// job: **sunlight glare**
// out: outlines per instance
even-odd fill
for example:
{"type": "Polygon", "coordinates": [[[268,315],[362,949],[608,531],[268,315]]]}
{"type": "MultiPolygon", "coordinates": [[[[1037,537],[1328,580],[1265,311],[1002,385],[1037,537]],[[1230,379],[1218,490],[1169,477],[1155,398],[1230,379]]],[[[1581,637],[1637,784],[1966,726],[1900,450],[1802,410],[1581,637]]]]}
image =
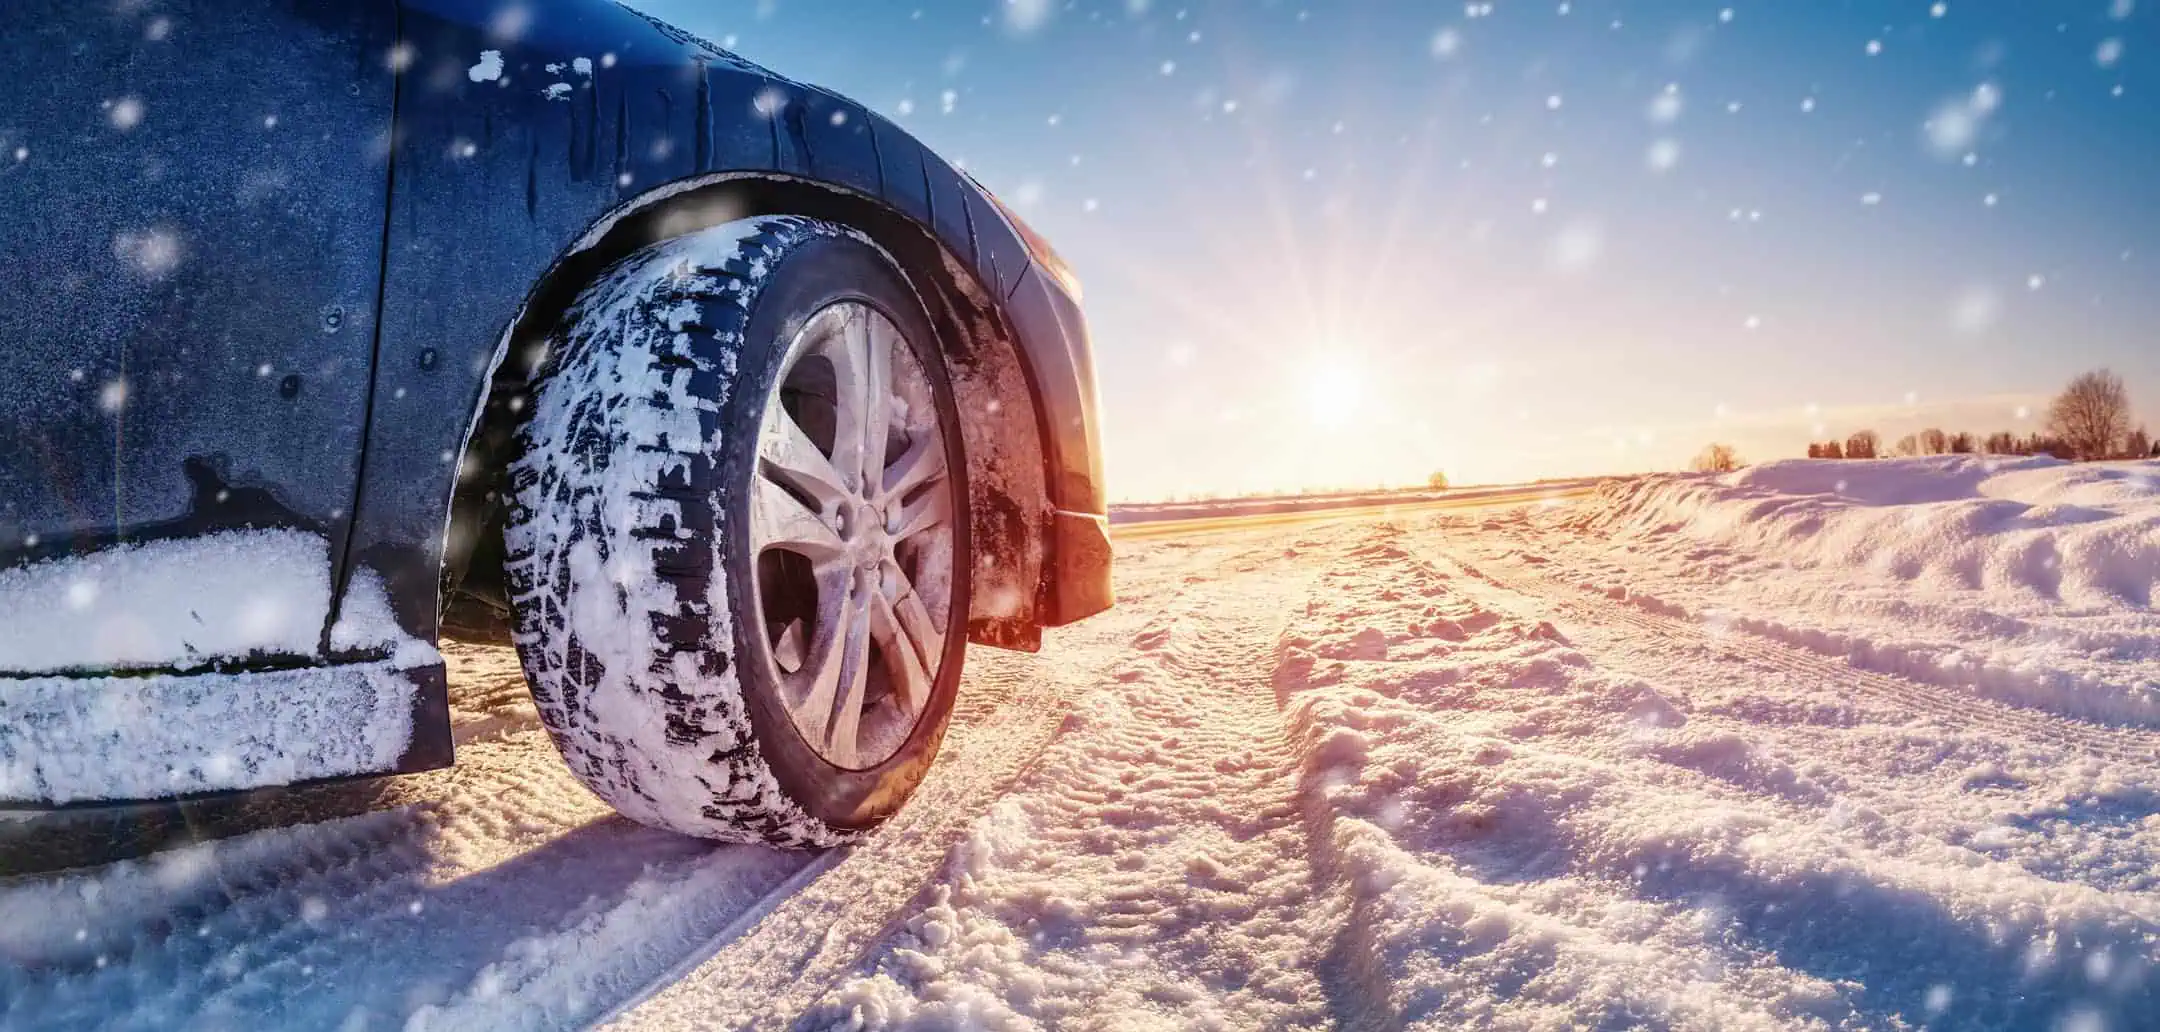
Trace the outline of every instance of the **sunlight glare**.
{"type": "Polygon", "coordinates": [[[1340,427],[1350,421],[1358,410],[1363,398],[1362,379],[1357,370],[1339,359],[1324,359],[1312,369],[1306,387],[1309,414],[1315,425],[1326,428],[1340,427]]]}

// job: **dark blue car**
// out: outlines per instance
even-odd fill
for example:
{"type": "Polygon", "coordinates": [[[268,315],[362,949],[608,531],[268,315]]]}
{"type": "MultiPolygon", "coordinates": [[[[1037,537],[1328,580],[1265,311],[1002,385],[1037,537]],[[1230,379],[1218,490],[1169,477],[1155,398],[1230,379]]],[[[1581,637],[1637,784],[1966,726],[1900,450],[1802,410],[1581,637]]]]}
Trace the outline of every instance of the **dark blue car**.
{"type": "Polygon", "coordinates": [[[516,644],[545,725],[583,782],[634,819],[707,837],[824,845],[863,831],[900,806],[932,761],[953,704],[967,642],[1031,650],[1042,630],[1103,610],[1112,597],[1091,360],[1073,278],[1051,249],[979,186],[888,121],[839,95],[791,81],[607,0],[174,0],[148,5],[26,0],[0,10],[0,61],[18,71],[0,108],[0,805],[43,807],[167,798],[439,767],[452,759],[440,631],[516,644]]]}

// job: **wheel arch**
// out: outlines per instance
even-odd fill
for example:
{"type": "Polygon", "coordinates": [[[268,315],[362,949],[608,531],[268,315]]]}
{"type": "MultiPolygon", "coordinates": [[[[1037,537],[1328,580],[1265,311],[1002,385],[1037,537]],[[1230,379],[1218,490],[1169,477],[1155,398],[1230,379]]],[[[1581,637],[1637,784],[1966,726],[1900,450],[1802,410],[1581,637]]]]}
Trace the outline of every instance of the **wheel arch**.
{"type": "Polygon", "coordinates": [[[508,603],[500,562],[503,472],[514,455],[514,431],[545,358],[544,342],[581,290],[612,264],[656,241],[751,216],[789,214],[824,219],[857,231],[892,258],[919,295],[932,320],[956,393],[970,485],[970,529],[975,551],[968,633],[970,642],[1029,651],[1039,647],[1052,528],[1046,416],[1040,389],[1003,302],[931,230],[881,200],[851,189],[799,176],[768,172],[727,172],[679,180],[634,197],[596,221],[536,282],[499,342],[465,441],[446,525],[441,597],[443,627],[494,638],[506,634],[508,603]]]}

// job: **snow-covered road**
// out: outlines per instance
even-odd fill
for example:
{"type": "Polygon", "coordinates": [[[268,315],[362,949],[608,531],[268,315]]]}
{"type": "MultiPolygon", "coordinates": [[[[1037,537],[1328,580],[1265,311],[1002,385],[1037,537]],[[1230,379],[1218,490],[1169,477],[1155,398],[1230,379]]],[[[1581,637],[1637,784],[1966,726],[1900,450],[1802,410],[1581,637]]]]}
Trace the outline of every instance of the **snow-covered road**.
{"type": "Polygon", "coordinates": [[[566,775],[534,720],[508,651],[453,647],[460,766],[379,788],[360,816],[317,820],[299,803],[277,828],[86,871],[0,882],[0,1026],[21,1027],[531,1028],[613,1021],[624,1027],[1535,1028],[2160,1028],[2160,725],[2140,707],[2160,679],[2160,622],[2151,611],[2160,467],[2068,502],[1993,468],[1932,495],[1871,498],[1844,480],[1818,498],[1786,482],[1676,478],[1556,508],[1382,515],[1121,541],[1117,609],[1055,635],[1039,657],[975,650],[953,734],[918,799],[861,847],[815,855],[695,843],[616,820],[566,775]],[[1959,559],[1982,545],[2027,554],[2041,538],[2061,557],[2051,566],[1959,559]]]}

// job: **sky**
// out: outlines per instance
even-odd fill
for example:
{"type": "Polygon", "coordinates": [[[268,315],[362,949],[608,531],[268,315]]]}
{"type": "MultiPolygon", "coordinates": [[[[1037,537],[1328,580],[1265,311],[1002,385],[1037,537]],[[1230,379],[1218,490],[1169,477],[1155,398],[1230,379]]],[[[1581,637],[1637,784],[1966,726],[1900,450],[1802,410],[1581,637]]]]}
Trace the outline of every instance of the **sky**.
{"type": "Polygon", "coordinates": [[[1681,467],[1713,439],[1755,461],[1804,455],[1807,440],[1875,428],[1889,441],[1919,428],[2040,430],[2048,397],[2078,371],[2107,365],[2126,377],[2141,416],[2160,424],[2160,85],[2160,0],[1633,0],[1495,0],[1477,3],[1107,0],[741,0],[642,0],[640,7],[791,77],[831,87],[888,116],[973,174],[1050,240],[1079,274],[1097,357],[1111,497],[1122,500],[1422,482],[1435,470],[1462,484],[1681,467]]]}

